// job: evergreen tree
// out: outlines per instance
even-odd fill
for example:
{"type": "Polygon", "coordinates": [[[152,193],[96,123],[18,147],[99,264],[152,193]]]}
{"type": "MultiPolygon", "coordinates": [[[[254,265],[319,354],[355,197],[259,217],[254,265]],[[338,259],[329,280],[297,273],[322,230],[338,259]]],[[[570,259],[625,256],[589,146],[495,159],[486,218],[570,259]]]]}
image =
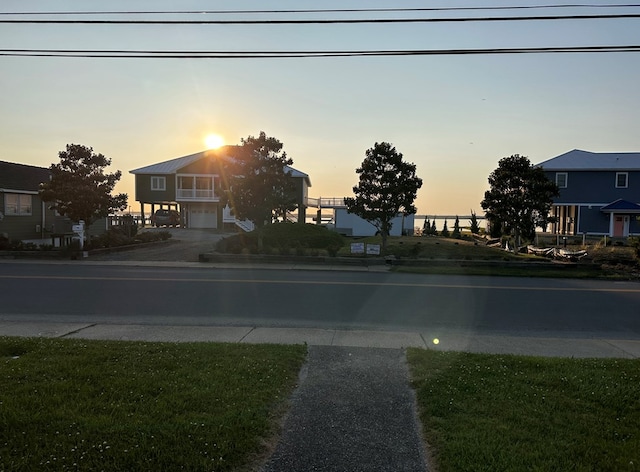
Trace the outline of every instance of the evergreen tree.
{"type": "Polygon", "coordinates": [[[492,232],[500,230],[503,234],[513,234],[517,248],[520,243],[521,236],[531,240],[535,235],[535,227],[545,227],[553,202],[553,198],[559,195],[558,185],[546,177],[543,169],[532,165],[526,157],[517,154],[500,160],[498,167],[489,175],[490,190],[485,192],[485,197],[481,205],[491,226],[492,232]]]}
{"type": "Polygon", "coordinates": [[[261,131],[258,137],[250,136],[246,139],[241,139],[241,145],[229,149],[232,158],[224,163],[224,170],[227,177],[226,182],[227,187],[223,199],[223,203],[229,204],[237,218],[250,220],[258,227],[272,223],[276,217],[285,214],[296,207],[295,198],[295,184],[291,177],[291,170],[287,167],[293,164],[293,160],[282,150],[283,144],[274,137],[267,137],[265,132],[261,131]]]}
{"type": "Polygon", "coordinates": [[[430,221],[428,217],[425,217],[424,224],[423,222],[422,234],[423,236],[431,234],[430,233],[430,228],[431,230],[430,221]]]}
{"type": "Polygon", "coordinates": [[[422,187],[422,181],[416,174],[416,165],[403,160],[403,155],[397,151],[390,143],[382,142],[375,145],[366,151],[364,160],[356,172],[359,176],[359,183],[352,188],[356,197],[349,197],[344,199],[348,212],[355,214],[375,226],[382,238],[382,249],[386,248],[387,238],[391,231],[392,219],[400,214],[409,215],[416,213],[415,201],[418,189],[422,187]]]}
{"type": "Polygon", "coordinates": [[[68,144],[65,150],[59,152],[60,163],[50,165],[51,181],[41,184],[40,195],[43,201],[52,203],[51,206],[60,214],[67,217],[74,222],[84,221],[86,230],[85,235],[89,240],[88,228],[92,223],[117,211],[124,210],[127,206],[127,194],[112,195],[113,189],[122,176],[120,170],[110,174],[105,173],[105,169],[111,164],[111,160],[103,155],[94,153],[93,148],[76,144],[68,144]]]}
{"type": "Polygon", "coordinates": [[[447,224],[447,220],[445,220],[443,228],[441,232],[441,236],[443,237],[447,237],[447,239],[450,235],[447,224]]]}
{"type": "Polygon", "coordinates": [[[476,214],[473,210],[471,210],[470,229],[471,233],[474,234],[479,234],[480,230],[476,214]]]}
{"type": "Polygon", "coordinates": [[[456,214],[456,218],[454,223],[454,227],[451,235],[453,238],[460,239],[461,237],[461,232],[459,222],[459,218],[456,214]]]}
{"type": "Polygon", "coordinates": [[[434,217],[434,220],[432,222],[430,234],[432,235],[436,235],[437,233],[436,222],[434,217]]]}

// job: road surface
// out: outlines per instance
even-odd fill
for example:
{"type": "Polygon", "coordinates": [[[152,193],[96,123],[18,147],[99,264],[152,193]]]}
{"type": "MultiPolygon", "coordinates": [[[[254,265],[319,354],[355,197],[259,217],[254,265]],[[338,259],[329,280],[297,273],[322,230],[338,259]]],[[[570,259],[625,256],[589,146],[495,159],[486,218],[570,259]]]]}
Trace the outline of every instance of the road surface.
{"type": "Polygon", "coordinates": [[[0,267],[0,320],[193,325],[246,325],[266,327],[305,327],[407,331],[440,328],[482,333],[540,332],[550,334],[640,338],[640,284],[629,282],[592,281],[560,279],[449,276],[339,271],[276,270],[243,269],[187,268],[112,266],[77,263],[65,264],[32,264],[1,262],[0,267]]]}

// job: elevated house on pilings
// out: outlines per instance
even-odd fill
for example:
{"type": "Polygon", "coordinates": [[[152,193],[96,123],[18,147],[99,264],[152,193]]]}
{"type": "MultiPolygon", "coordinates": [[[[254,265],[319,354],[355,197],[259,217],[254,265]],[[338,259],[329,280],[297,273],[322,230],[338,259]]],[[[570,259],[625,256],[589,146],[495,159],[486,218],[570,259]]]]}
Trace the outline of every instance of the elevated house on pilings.
{"type": "MultiPolygon", "coordinates": [[[[179,211],[182,226],[188,228],[205,228],[220,229],[231,226],[237,226],[246,231],[251,231],[254,227],[250,221],[235,219],[231,208],[222,204],[222,161],[229,158],[228,151],[229,145],[218,149],[205,151],[165,161],[129,171],[135,175],[135,200],[139,202],[142,221],[159,209],[171,209],[179,211]]],[[[307,190],[311,185],[309,175],[288,166],[284,169],[289,172],[296,185],[297,221],[304,222],[306,215],[307,190]]]]}

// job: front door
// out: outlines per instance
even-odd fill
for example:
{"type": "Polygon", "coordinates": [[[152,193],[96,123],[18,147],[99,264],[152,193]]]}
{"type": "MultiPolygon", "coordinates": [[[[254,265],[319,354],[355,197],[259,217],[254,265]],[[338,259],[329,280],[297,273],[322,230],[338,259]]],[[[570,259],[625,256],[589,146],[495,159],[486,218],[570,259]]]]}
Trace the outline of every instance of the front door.
{"type": "Polygon", "coordinates": [[[613,237],[624,237],[628,236],[629,232],[629,215],[614,215],[613,237]]]}

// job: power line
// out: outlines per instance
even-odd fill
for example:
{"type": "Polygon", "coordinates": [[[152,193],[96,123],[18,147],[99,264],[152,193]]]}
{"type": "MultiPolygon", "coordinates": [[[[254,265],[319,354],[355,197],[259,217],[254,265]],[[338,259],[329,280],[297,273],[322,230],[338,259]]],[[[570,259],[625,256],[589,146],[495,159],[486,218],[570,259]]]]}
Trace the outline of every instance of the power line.
{"type": "Polygon", "coordinates": [[[117,20],[111,19],[107,20],[93,19],[58,20],[54,19],[0,19],[0,23],[11,24],[109,24],[132,25],[260,25],[309,24],[348,24],[401,23],[442,23],[465,22],[492,22],[525,21],[574,20],[619,19],[627,19],[640,18],[640,14],[604,14],[600,15],[559,15],[525,16],[487,17],[428,18],[389,18],[367,19],[305,19],[297,20],[293,19],[229,20],[200,20],[196,19],[186,20],[117,20]]]}
{"type": "Polygon", "coordinates": [[[473,49],[439,49],[417,50],[354,50],[332,51],[162,51],[140,50],[90,50],[44,49],[0,49],[0,56],[27,57],[104,58],[166,59],[259,59],[292,58],[388,56],[422,56],[445,55],[479,55],[524,54],[582,53],[640,52],[640,45],[621,45],[617,46],[593,46],[559,47],[505,48],[473,49]]]}
{"type": "Polygon", "coordinates": [[[348,13],[403,12],[428,12],[451,11],[499,11],[543,9],[598,8],[633,8],[640,7],[640,4],[548,4],[544,5],[512,6],[457,7],[389,8],[363,8],[341,9],[299,9],[277,10],[192,10],[128,11],[64,11],[32,12],[27,11],[19,12],[0,12],[2,16],[61,15],[148,15],[182,14],[188,15],[199,14],[283,14],[348,13]]]}

